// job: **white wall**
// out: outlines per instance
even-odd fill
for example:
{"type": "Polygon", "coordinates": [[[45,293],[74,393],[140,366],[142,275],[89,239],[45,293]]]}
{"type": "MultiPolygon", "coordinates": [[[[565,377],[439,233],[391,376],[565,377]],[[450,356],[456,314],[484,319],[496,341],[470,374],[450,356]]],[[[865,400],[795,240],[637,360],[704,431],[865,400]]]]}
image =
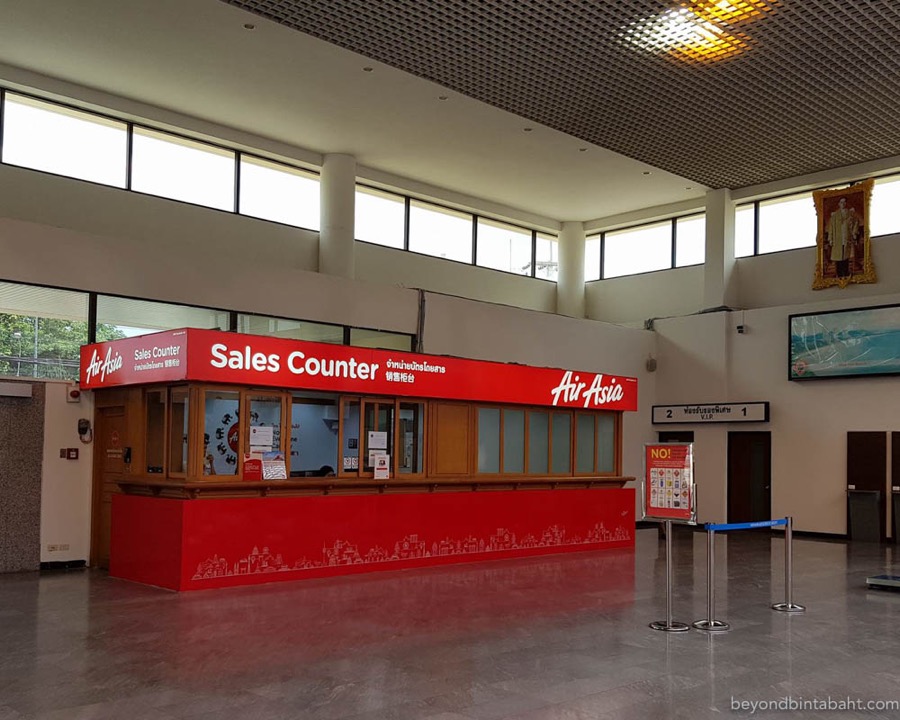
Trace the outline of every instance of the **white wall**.
{"type": "Polygon", "coordinates": [[[356,242],[356,278],[377,283],[417,288],[546,312],[554,312],[556,307],[557,284],[553,282],[505,273],[455,262],[361,242],[356,242]]]}
{"type": "Polygon", "coordinates": [[[698,501],[701,521],[723,521],[726,515],[727,431],[771,431],[772,449],[772,517],[793,516],[796,530],[841,534],[846,532],[846,432],[851,431],[900,431],[900,405],[891,400],[900,386],[896,378],[861,378],[800,382],[788,382],[788,315],[800,312],[811,312],[849,306],[900,303],[900,295],[881,295],[857,299],[853,302],[841,301],[837,290],[829,302],[709,314],[658,321],[658,403],[770,401],[770,423],[694,426],[695,444],[699,490],[698,501]],[[734,328],[743,322],[745,334],[738,334],[734,328]]]}
{"type": "Polygon", "coordinates": [[[872,238],[872,256],[879,282],[872,284],[852,284],[842,290],[835,288],[815,291],[811,289],[816,259],[816,248],[807,248],[738,259],[739,285],[739,308],[773,307],[806,303],[817,303],[835,300],[855,302],[865,300],[867,304],[875,304],[870,300],[876,297],[900,292],[900,275],[893,270],[900,266],[900,234],[872,238]]]}
{"type": "Polygon", "coordinates": [[[676,316],[696,313],[703,309],[703,265],[586,283],[586,316],[595,320],[641,327],[644,321],[651,318],[676,316]]]}
{"type": "Polygon", "coordinates": [[[89,392],[82,393],[79,403],[69,403],[66,399],[70,387],[66,382],[45,382],[45,419],[41,497],[40,562],[89,561],[90,546],[93,444],[82,444],[77,431],[77,421],[81,418],[93,419],[93,395],[89,392]],[[58,452],[63,448],[76,448],[80,451],[78,460],[61,459],[58,452]],[[69,545],[66,550],[50,551],[48,545],[69,545]]]}

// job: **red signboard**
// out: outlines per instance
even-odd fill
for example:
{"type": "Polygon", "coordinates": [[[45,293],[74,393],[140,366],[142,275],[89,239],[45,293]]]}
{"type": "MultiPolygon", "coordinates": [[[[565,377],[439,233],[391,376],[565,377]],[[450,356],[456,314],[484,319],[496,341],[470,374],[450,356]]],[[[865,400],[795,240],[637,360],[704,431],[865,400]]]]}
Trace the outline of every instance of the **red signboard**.
{"type": "Polygon", "coordinates": [[[644,449],[644,475],[642,485],[642,494],[643,520],[675,520],[693,524],[696,520],[692,444],[645,444],[644,449]]]}
{"type": "Polygon", "coordinates": [[[256,386],[409,397],[434,398],[623,411],[634,411],[637,407],[637,379],[618,375],[537,367],[337,345],[197,329],[184,329],[84,346],[81,351],[81,386],[87,389],[183,380],[256,386]]]}

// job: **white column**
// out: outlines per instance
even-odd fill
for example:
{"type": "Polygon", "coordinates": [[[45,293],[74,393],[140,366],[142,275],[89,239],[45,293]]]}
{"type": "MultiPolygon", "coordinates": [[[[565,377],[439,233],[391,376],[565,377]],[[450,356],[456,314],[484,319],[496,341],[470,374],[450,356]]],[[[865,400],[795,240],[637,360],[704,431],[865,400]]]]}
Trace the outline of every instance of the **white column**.
{"type": "Polygon", "coordinates": [[[575,221],[564,222],[558,239],[559,263],[557,290],[557,313],[572,317],[585,318],[585,284],[584,279],[585,233],[583,223],[575,221]]]}
{"type": "Polygon", "coordinates": [[[716,189],[708,192],[706,196],[706,232],[703,304],[704,310],[722,307],[737,307],[737,282],[734,246],[735,204],[731,198],[731,192],[727,189],[716,189]]]}
{"type": "Polygon", "coordinates": [[[320,210],[321,214],[319,246],[319,272],[352,279],[355,273],[354,266],[355,188],[355,176],[356,162],[354,157],[346,154],[329,154],[324,157],[320,185],[320,210]]]}

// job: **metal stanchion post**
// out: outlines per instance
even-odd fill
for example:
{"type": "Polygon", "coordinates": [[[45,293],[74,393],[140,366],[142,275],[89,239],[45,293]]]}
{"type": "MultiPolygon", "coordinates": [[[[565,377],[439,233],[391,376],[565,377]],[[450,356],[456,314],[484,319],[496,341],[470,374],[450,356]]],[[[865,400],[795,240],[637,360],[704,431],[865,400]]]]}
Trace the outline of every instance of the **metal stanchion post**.
{"type": "Polygon", "coordinates": [[[715,531],[707,529],[707,580],[708,584],[707,601],[707,612],[706,619],[693,622],[692,626],[697,629],[709,632],[720,632],[727,631],[731,628],[728,623],[721,621],[715,620],[715,531]]]}
{"type": "Polygon", "coordinates": [[[785,531],[785,602],[772,605],[772,609],[783,612],[796,613],[800,613],[805,612],[806,606],[793,603],[792,574],[792,517],[788,516],[785,531]]]}
{"type": "Polygon", "coordinates": [[[673,621],[672,603],[673,587],[672,524],[672,520],[665,520],[666,550],[666,599],[667,615],[665,621],[654,621],[648,625],[653,629],[668,632],[684,632],[690,628],[687,624],[673,621]]]}

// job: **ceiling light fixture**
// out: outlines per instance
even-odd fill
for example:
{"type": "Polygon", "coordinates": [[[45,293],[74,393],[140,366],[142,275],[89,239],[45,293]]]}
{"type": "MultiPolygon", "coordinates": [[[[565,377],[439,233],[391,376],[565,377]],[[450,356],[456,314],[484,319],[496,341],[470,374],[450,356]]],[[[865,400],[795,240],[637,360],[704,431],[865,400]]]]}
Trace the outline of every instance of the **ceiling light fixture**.
{"type": "Polygon", "coordinates": [[[524,130],[522,131],[527,132],[532,132],[533,128],[529,127],[526,127],[522,129],[524,130]]]}
{"type": "Polygon", "coordinates": [[[437,98],[441,101],[445,101],[448,100],[448,96],[442,95],[437,98]]]}
{"type": "Polygon", "coordinates": [[[651,171],[644,171],[641,173],[645,176],[647,176],[651,175],[651,171]]]}
{"type": "Polygon", "coordinates": [[[249,23],[245,23],[243,26],[244,29],[249,30],[253,30],[257,27],[253,24],[249,23]]]}
{"type": "Polygon", "coordinates": [[[748,49],[752,44],[753,39],[734,28],[738,25],[761,19],[774,12],[780,0],[691,0],[657,15],[633,22],[618,32],[620,39],[641,49],[657,54],[667,54],[677,59],[687,61],[715,61],[730,58],[748,49]]]}
{"type": "Polygon", "coordinates": [[[363,67],[363,71],[366,72],[371,72],[373,71],[373,67],[369,66],[365,66],[367,67],[363,67]]]}

